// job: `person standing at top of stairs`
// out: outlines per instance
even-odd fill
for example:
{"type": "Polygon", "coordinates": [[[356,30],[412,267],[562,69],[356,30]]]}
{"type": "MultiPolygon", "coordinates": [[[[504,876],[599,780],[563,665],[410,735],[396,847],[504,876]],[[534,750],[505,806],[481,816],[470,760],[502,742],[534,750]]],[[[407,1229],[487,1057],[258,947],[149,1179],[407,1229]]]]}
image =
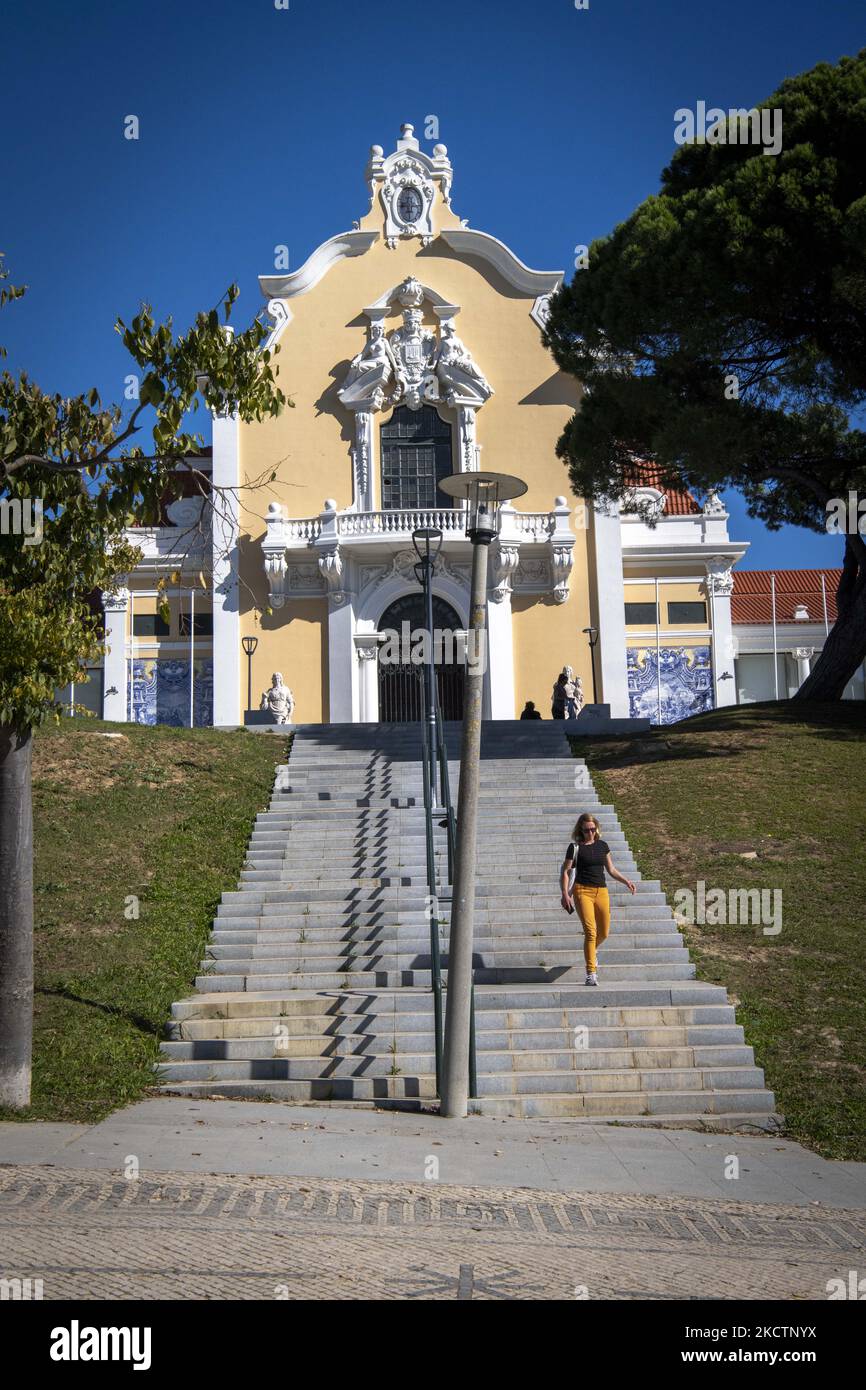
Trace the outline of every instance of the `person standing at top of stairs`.
{"type": "Polygon", "coordinates": [[[610,901],[605,879],[605,867],[612,878],[626,886],[632,895],[636,893],[636,884],[620,873],[614,866],[608,844],[600,838],[600,822],[590,813],[583,813],[576,821],[561,870],[562,907],[571,914],[577,909],[583,928],[587,986],[597,986],[597,949],[608,937],[610,926],[610,901]]]}

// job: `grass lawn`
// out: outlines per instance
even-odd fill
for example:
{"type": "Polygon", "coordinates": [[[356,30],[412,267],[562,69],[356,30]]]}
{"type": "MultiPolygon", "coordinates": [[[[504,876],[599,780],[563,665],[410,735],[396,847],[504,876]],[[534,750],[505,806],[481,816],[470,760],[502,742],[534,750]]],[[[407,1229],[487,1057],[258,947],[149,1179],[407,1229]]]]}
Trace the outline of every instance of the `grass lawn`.
{"type": "Polygon", "coordinates": [[[860,704],[811,705],[790,702],[747,706],[712,712],[629,740],[573,740],[574,752],[587,760],[601,799],[614,804],[644,876],[660,879],[672,908],[679,889],[722,888],[782,890],[782,929],[778,935],[763,935],[763,923],[735,925],[694,924],[682,928],[700,979],[725,984],[786,1122],[788,1133],[827,1157],[866,1159],[866,841],[866,709],[860,704]]]}
{"type": "Polygon", "coordinates": [[[220,895],[236,886],[254,816],[268,802],[276,763],[286,760],[287,740],[244,733],[137,726],[68,719],[37,731],[34,741],[35,933],[35,1026],[32,1106],[26,1113],[0,1110],[0,1118],[96,1121],[116,1107],[140,1097],[153,1082],[152,1067],[172,1002],[190,993],[220,895]]]}

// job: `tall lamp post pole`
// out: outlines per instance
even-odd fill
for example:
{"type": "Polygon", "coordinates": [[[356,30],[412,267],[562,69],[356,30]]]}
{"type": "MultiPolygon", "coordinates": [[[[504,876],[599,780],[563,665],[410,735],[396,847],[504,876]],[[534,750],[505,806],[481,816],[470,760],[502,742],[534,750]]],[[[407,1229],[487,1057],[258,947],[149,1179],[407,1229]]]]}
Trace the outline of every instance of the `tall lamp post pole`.
{"type": "Polygon", "coordinates": [[[430,777],[432,805],[437,807],[437,781],[436,774],[437,740],[435,705],[432,599],[432,580],[435,561],[441,548],[443,534],[439,528],[419,528],[412,532],[413,545],[420,561],[415,566],[415,574],[424,591],[427,633],[428,637],[428,655],[426,675],[427,694],[426,705],[426,717],[428,728],[428,744],[430,756],[430,777]],[[431,551],[431,540],[436,548],[431,551]]]}
{"type": "Polygon", "coordinates": [[[599,632],[597,628],[591,626],[583,629],[584,634],[588,635],[588,640],[590,648],[593,690],[593,703],[598,704],[596,677],[595,654],[595,648],[598,642],[599,632]]]}
{"type": "Polygon", "coordinates": [[[468,1114],[477,823],[483,682],[486,658],[487,551],[497,532],[499,503],[523,495],[528,488],[520,479],[507,475],[481,471],[451,475],[440,482],[442,492],[468,501],[467,533],[472,543],[471,605],[464,706],[457,818],[457,836],[448,960],[441,1116],[462,1119],[468,1114]]]}

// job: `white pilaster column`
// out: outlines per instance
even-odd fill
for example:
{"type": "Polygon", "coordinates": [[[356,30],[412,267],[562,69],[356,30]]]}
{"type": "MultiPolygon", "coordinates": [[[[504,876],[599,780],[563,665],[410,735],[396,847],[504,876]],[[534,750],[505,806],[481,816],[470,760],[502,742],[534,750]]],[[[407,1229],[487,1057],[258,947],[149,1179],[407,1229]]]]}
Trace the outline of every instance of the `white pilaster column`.
{"type": "Polygon", "coordinates": [[[108,721],[129,722],[128,702],[129,698],[127,648],[127,616],[129,604],[129,591],[125,588],[120,588],[112,594],[104,593],[102,599],[105,616],[106,650],[104,659],[103,718],[108,721]]]}
{"type": "MultiPolygon", "coordinates": [[[[213,621],[213,726],[236,725],[243,723],[241,699],[241,646],[240,641],[238,519],[239,504],[236,492],[225,491],[212,513],[213,621]]],[[[212,480],[214,487],[237,489],[240,483],[239,458],[239,420],[237,415],[224,415],[213,418],[212,439],[213,443],[212,480]]]]}
{"type": "Polygon", "coordinates": [[[320,518],[320,531],[316,541],[318,566],[328,588],[328,645],[329,693],[328,723],[355,723],[359,716],[359,675],[353,640],[355,619],[337,526],[337,505],[335,499],[326,499],[320,518]]]}
{"type": "Polygon", "coordinates": [[[798,688],[802,685],[810,673],[811,659],[814,653],[814,648],[798,648],[793,650],[793,655],[797,661],[798,673],[798,688]]]}
{"type": "Polygon", "coordinates": [[[378,697],[378,653],[379,641],[377,633],[362,636],[356,635],[354,639],[359,669],[359,718],[361,723],[377,723],[379,718],[378,697]]]}
{"type": "Polygon", "coordinates": [[[499,530],[497,538],[490,547],[488,563],[487,646],[487,675],[488,703],[485,718],[511,720],[515,718],[514,663],[512,609],[512,576],[519,563],[520,534],[517,528],[515,508],[507,501],[500,508],[499,530]]]}
{"type": "Polygon", "coordinates": [[[328,604],[329,658],[329,704],[328,723],[352,723],[358,720],[359,705],[358,690],[359,684],[358,663],[354,656],[353,636],[354,616],[349,596],[345,593],[329,596],[328,604]]]}
{"type": "Polygon", "coordinates": [[[460,471],[465,472],[478,471],[480,464],[479,447],[476,441],[476,408],[472,406],[460,405],[457,413],[458,423],[458,447],[460,463],[460,471]]]}
{"type": "Polygon", "coordinates": [[[711,607],[714,694],[716,707],[735,705],[737,701],[734,658],[735,652],[731,611],[731,596],[734,584],[730,561],[719,560],[708,565],[707,591],[711,607]]]}
{"type": "Polygon", "coordinates": [[[352,450],[354,479],[354,491],[353,506],[356,511],[366,511],[373,510],[373,463],[374,459],[373,416],[371,410],[356,410],[355,415],[356,440],[352,450]]]}
{"type": "Polygon", "coordinates": [[[601,701],[609,705],[613,718],[629,717],[622,549],[619,509],[615,504],[606,509],[595,504],[592,509],[597,607],[599,635],[596,657],[600,669],[601,701]]]}
{"type": "Polygon", "coordinates": [[[509,591],[496,602],[488,601],[487,618],[489,713],[484,716],[493,719],[514,720],[515,716],[513,637],[511,595],[509,591]]]}

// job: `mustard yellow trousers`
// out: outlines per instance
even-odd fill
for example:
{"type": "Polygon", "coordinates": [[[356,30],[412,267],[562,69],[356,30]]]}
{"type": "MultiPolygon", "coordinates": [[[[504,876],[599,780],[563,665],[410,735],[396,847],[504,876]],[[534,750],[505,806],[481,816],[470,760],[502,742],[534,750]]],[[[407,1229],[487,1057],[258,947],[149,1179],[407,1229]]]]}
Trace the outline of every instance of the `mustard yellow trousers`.
{"type": "Polygon", "coordinates": [[[609,893],[607,887],[591,887],[575,884],[573,891],[573,900],[582,924],[584,933],[584,952],[587,972],[597,972],[597,948],[608,938],[610,927],[610,906],[609,893]]]}

